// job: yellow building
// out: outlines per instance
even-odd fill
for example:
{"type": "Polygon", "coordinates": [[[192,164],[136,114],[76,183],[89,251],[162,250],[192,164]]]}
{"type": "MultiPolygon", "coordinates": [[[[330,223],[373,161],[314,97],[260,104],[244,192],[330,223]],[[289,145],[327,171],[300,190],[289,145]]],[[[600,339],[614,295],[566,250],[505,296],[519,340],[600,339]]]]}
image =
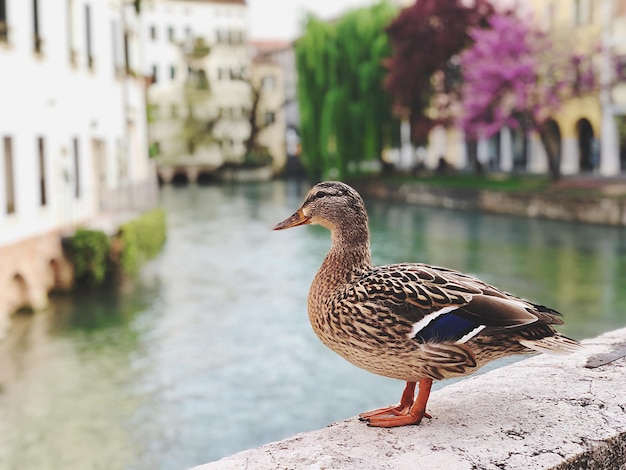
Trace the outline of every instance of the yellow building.
{"type": "MultiPolygon", "coordinates": [[[[588,95],[567,100],[553,117],[561,136],[561,169],[564,174],[597,172],[605,176],[617,175],[622,169],[618,133],[619,116],[626,114],[626,94],[615,76],[615,52],[626,51],[624,39],[619,37],[625,25],[626,1],[622,0],[533,0],[531,4],[533,16],[541,28],[549,34],[555,47],[554,54],[576,54],[580,59],[580,70],[581,74],[593,67],[599,80],[594,91],[588,95]]],[[[580,80],[580,74],[576,74],[571,80],[580,80]]]]}
{"type": "MultiPolygon", "coordinates": [[[[533,0],[517,4],[520,18],[530,18],[535,27],[545,32],[551,39],[552,49],[545,52],[553,57],[575,58],[577,66],[571,74],[571,86],[581,86],[581,93],[564,101],[559,108],[549,117],[548,124],[558,137],[560,161],[559,166],[562,174],[596,173],[605,176],[615,176],[626,169],[626,0],[533,0]],[[595,86],[585,88],[590,75],[595,75],[595,86]]],[[[475,146],[465,143],[463,133],[458,129],[440,127],[434,128],[429,137],[429,145],[424,163],[433,169],[441,156],[456,168],[464,168],[476,158],[483,166],[496,171],[526,171],[534,173],[548,173],[548,160],[544,147],[537,135],[531,135],[529,139],[519,130],[504,128],[490,139],[481,140],[475,146]]]]}

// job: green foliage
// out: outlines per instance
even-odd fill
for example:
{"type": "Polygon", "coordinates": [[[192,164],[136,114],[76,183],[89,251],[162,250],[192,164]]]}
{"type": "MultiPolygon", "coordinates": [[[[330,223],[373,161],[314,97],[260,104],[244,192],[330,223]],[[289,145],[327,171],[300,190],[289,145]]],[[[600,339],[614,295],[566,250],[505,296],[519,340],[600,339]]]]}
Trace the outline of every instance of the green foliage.
{"type": "Polygon", "coordinates": [[[104,232],[84,229],[78,229],[72,239],[71,247],[71,251],[75,269],[75,278],[80,281],[84,281],[99,284],[103,282],[106,276],[108,269],[108,257],[110,246],[110,240],[104,232]]]}
{"type": "Polygon", "coordinates": [[[157,105],[153,103],[148,103],[146,107],[146,111],[147,121],[150,125],[151,124],[155,123],[158,119],[158,105],[157,105]]]}
{"type": "Polygon", "coordinates": [[[396,9],[385,1],[369,8],[358,9],[348,13],[332,23],[321,21],[312,16],[308,20],[305,33],[295,44],[298,78],[298,93],[301,123],[301,134],[303,158],[310,176],[314,180],[322,178],[345,178],[359,171],[360,164],[366,160],[379,159],[385,146],[390,144],[393,129],[397,124],[392,117],[391,99],[382,89],[382,83],[386,72],[382,61],[391,54],[390,45],[384,30],[396,13],[396,9]]]}
{"type": "Polygon", "coordinates": [[[121,226],[119,233],[122,243],[122,250],[120,256],[121,265],[123,270],[128,273],[136,273],[141,263],[157,255],[165,242],[166,236],[166,219],[164,210],[159,208],[144,214],[138,218],[127,223],[121,226]]]}
{"type": "Polygon", "coordinates": [[[77,230],[71,241],[71,255],[75,271],[75,278],[77,282],[99,285],[104,282],[114,263],[118,258],[124,272],[135,273],[142,262],[156,255],[163,246],[166,236],[166,225],[165,212],[161,209],[155,209],[121,226],[117,236],[111,241],[110,237],[102,231],[82,229],[77,230]]]}
{"type": "Polygon", "coordinates": [[[201,59],[205,57],[210,54],[211,50],[210,46],[206,43],[204,38],[198,37],[193,39],[193,48],[189,51],[188,56],[194,59],[201,59]]]}
{"type": "Polygon", "coordinates": [[[152,158],[159,156],[160,152],[159,146],[158,143],[154,142],[149,145],[149,157],[152,158]]]}

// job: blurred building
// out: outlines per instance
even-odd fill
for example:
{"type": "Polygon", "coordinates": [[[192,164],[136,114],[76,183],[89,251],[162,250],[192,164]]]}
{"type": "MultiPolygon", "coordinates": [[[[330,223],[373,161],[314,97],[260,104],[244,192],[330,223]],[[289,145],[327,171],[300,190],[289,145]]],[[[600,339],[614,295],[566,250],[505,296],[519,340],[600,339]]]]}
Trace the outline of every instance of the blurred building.
{"type": "MultiPolygon", "coordinates": [[[[571,78],[573,87],[594,75],[599,81],[591,91],[565,100],[559,109],[551,115],[548,124],[559,138],[561,172],[565,175],[583,174],[616,175],[626,170],[626,72],[626,0],[534,0],[530,2],[513,3],[522,17],[530,17],[537,27],[549,35],[554,45],[553,55],[571,55],[576,61],[576,71],[571,78]]],[[[497,171],[525,171],[533,173],[548,173],[548,162],[546,152],[538,136],[534,134],[528,137],[520,130],[504,128],[490,139],[482,139],[475,146],[467,145],[461,129],[438,126],[431,133],[422,162],[434,169],[441,156],[457,168],[466,168],[473,157],[485,166],[497,171]]]]}
{"type": "MultiPolygon", "coordinates": [[[[599,54],[602,21],[601,8],[604,1],[576,0],[554,0],[544,1],[534,0],[532,4],[532,12],[539,28],[549,34],[558,53],[568,54],[578,58],[577,73],[572,78],[573,86],[578,87],[584,73],[597,73],[600,67],[599,54]]],[[[568,99],[552,117],[550,123],[560,137],[561,160],[561,170],[563,174],[593,173],[603,169],[605,174],[615,174],[619,169],[609,162],[611,157],[605,142],[600,146],[603,133],[602,122],[602,109],[598,89],[590,93],[568,99]]],[[[541,148],[536,152],[541,154],[541,148]]]]}
{"type": "Polygon", "coordinates": [[[76,227],[99,223],[111,222],[107,228],[114,229],[115,216],[131,210],[149,207],[156,202],[155,172],[146,152],[145,83],[139,71],[138,17],[133,3],[110,0],[48,0],[44,1],[0,0],[0,69],[3,73],[0,94],[0,323],[6,322],[9,313],[23,306],[38,308],[46,304],[49,289],[68,283],[71,278],[61,244],[63,235],[71,235],[76,227]]]}
{"type": "Polygon", "coordinates": [[[600,161],[600,173],[607,175],[626,171],[626,0],[604,0],[600,2],[592,2],[601,4],[599,12],[601,24],[600,48],[601,74],[601,86],[600,101],[602,108],[602,135],[600,161]]]}
{"type": "Polygon", "coordinates": [[[277,129],[271,138],[276,141],[272,144],[276,147],[282,147],[282,155],[275,157],[275,169],[283,169],[288,159],[299,159],[299,113],[297,95],[297,75],[295,59],[295,53],[292,42],[279,40],[258,40],[250,42],[251,54],[254,59],[254,64],[258,64],[261,69],[266,68],[271,64],[276,74],[282,78],[272,90],[262,90],[262,92],[269,92],[274,94],[274,104],[278,105],[283,116],[283,122],[280,133],[277,129]]]}
{"type": "Polygon", "coordinates": [[[247,45],[247,8],[244,0],[143,0],[142,5],[142,36],[144,45],[143,72],[153,78],[148,90],[149,134],[151,150],[158,163],[160,179],[168,183],[176,174],[184,174],[189,181],[195,181],[199,174],[212,172],[225,163],[240,163],[244,159],[249,131],[248,114],[251,106],[250,79],[250,61],[247,45]]]}

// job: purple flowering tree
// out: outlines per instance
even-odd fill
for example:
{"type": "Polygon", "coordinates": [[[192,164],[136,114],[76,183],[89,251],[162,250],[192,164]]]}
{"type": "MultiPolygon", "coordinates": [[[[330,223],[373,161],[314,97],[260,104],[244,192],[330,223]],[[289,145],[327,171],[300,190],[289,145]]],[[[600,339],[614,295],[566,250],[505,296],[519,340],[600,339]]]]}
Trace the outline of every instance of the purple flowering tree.
{"type": "Polygon", "coordinates": [[[480,138],[489,138],[505,126],[515,129],[522,129],[525,134],[533,130],[538,132],[546,149],[551,177],[557,180],[560,176],[560,140],[558,132],[550,118],[565,98],[590,90],[594,82],[592,67],[583,70],[580,57],[557,52],[546,35],[532,28],[524,20],[508,14],[494,14],[489,19],[489,29],[473,29],[470,34],[475,43],[461,55],[461,65],[464,81],[461,104],[463,110],[460,123],[470,141],[480,138]]]}
{"type": "Polygon", "coordinates": [[[402,10],[386,29],[394,51],[384,63],[388,71],[383,87],[393,97],[395,113],[399,116],[407,118],[411,122],[413,142],[425,141],[432,126],[439,123],[447,124],[448,111],[437,104],[438,112],[437,122],[426,115],[437,94],[448,94],[453,101],[456,90],[458,68],[452,63],[452,59],[471,44],[469,30],[488,26],[486,19],[495,11],[489,0],[476,0],[469,2],[462,0],[416,0],[412,5],[402,10]],[[445,85],[442,91],[435,84],[445,85]]]}

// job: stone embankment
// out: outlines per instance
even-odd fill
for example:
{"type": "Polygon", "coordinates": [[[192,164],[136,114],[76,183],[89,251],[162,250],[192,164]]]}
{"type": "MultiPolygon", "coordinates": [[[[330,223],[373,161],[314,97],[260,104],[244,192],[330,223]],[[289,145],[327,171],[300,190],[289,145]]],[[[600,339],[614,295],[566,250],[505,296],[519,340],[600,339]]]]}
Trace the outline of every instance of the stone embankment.
{"type": "Polygon", "coordinates": [[[437,187],[419,183],[391,184],[369,182],[362,187],[357,185],[357,189],[365,196],[429,206],[481,211],[494,213],[596,224],[626,226],[626,200],[623,196],[626,189],[626,184],[607,184],[595,194],[578,194],[574,191],[565,191],[551,190],[532,192],[510,191],[512,192],[477,189],[457,189],[437,187]]]}
{"type": "Polygon", "coordinates": [[[264,469],[412,469],[559,469],[626,469],[626,328],[584,341],[584,347],[574,354],[563,356],[539,355],[487,373],[452,384],[432,393],[428,410],[433,419],[425,419],[421,425],[387,429],[370,428],[356,418],[333,424],[324,429],[298,435],[197,467],[193,470],[264,469]]]}

